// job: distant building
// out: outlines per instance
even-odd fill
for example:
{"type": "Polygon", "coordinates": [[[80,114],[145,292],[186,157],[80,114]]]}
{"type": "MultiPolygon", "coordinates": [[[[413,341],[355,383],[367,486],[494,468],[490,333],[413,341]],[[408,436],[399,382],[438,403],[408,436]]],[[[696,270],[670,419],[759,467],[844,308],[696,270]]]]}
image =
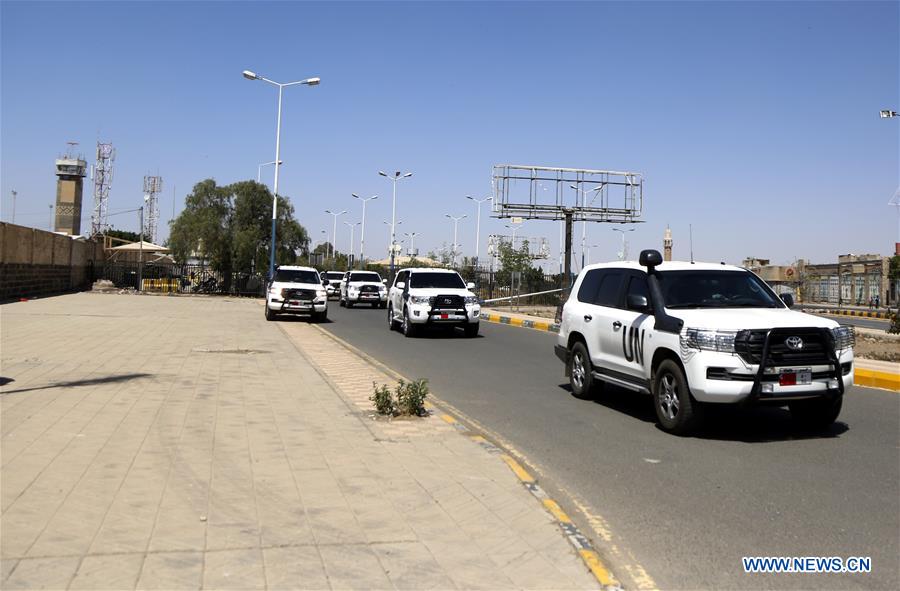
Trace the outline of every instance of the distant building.
{"type": "Polygon", "coordinates": [[[82,206],[83,182],[86,172],[87,163],[83,158],[67,155],[56,160],[57,191],[55,205],[55,219],[54,228],[56,232],[61,232],[71,235],[80,235],[82,206]]]}
{"type": "Polygon", "coordinates": [[[667,226],[664,236],[664,261],[672,261],[672,252],[673,242],[671,229],[667,226]]]}

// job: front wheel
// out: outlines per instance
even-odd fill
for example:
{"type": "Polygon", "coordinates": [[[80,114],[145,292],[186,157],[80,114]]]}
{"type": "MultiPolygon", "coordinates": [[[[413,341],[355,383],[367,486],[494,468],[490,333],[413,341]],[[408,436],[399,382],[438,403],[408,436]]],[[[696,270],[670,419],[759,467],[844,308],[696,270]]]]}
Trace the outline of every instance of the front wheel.
{"type": "Polygon", "coordinates": [[[397,330],[398,324],[394,317],[393,308],[391,305],[388,309],[388,314],[389,330],[392,331],[397,330]]]}
{"type": "Polygon", "coordinates": [[[477,336],[479,331],[479,323],[475,323],[473,324],[468,324],[464,326],[464,333],[467,338],[473,338],[477,336]]]}
{"type": "Polygon", "coordinates": [[[272,321],[276,319],[277,315],[277,313],[273,311],[268,307],[268,302],[265,306],[265,317],[267,321],[272,321]]]}
{"type": "Polygon", "coordinates": [[[412,323],[409,317],[409,310],[405,308],[402,321],[401,330],[405,337],[410,338],[416,336],[418,327],[412,323]]]}
{"type": "Polygon", "coordinates": [[[653,383],[653,397],[656,414],[660,425],[665,431],[675,434],[685,434],[695,428],[700,421],[700,406],[692,397],[682,369],[676,362],[670,359],[666,359],[660,364],[655,373],[653,383]]]}
{"type": "Polygon", "coordinates": [[[594,379],[592,375],[592,367],[587,349],[584,343],[580,342],[576,342],[571,349],[569,363],[569,370],[570,386],[573,394],[576,398],[584,400],[592,399],[594,395],[594,379]]]}
{"type": "Polygon", "coordinates": [[[327,308],[325,311],[319,312],[314,312],[312,315],[312,320],[315,322],[323,322],[327,320],[327,308]]]}
{"type": "Polygon", "coordinates": [[[827,428],[835,422],[841,412],[842,406],[842,395],[833,399],[822,399],[799,401],[793,402],[788,405],[793,419],[796,423],[805,428],[819,430],[827,428]]]}

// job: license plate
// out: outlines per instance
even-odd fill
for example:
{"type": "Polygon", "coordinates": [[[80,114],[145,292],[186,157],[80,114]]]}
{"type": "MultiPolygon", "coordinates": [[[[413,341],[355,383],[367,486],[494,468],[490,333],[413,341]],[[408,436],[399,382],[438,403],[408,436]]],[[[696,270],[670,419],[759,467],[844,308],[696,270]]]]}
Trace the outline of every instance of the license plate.
{"type": "Polygon", "coordinates": [[[442,314],[440,315],[441,319],[448,319],[449,317],[449,315],[447,314],[442,314]]]}
{"type": "Polygon", "coordinates": [[[812,379],[812,372],[808,369],[786,369],[780,371],[779,378],[779,385],[784,386],[807,385],[811,383],[812,379]]]}

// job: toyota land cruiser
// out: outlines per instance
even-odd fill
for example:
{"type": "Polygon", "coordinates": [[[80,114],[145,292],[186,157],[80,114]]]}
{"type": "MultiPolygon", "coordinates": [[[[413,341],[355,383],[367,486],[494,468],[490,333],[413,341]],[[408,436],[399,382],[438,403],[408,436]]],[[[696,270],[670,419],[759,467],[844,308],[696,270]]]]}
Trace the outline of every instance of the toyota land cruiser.
{"type": "Polygon", "coordinates": [[[378,273],[367,271],[348,271],[340,282],[340,296],[339,305],[350,308],[355,304],[362,303],[371,304],[371,306],[385,308],[387,301],[387,289],[378,273]]]}
{"type": "Polygon", "coordinates": [[[406,337],[413,337],[423,326],[458,326],[463,328],[467,337],[475,337],[478,333],[480,317],[480,305],[476,296],[469,290],[475,288],[473,283],[466,284],[457,272],[449,269],[421,268],[409,268],[398,271],[388,294],[388,313],[389,329],[394,330],[399,328],[406,337]]]}
{"type": "Polygon", "coordinates": [[[585,268],[579,275],[563,309],[556,354],[563,362],[574,396],[588,399],[600,382],[651,395],[660,426],[671,433],[685,433],[697,426],[705,403],[788,405],[794,419],[808,427],[821,428],[833,423],[840,413],[843,395],[853,382],[853,330],[828,319],[791,310],[792,296],[778,297],[765,282],[746,269],[722,264],[663,262],[658,250],[644,250],[638,262],[599,263],[585,268]]]}
{"type": "Polygon", "coordinates": [[[286,313],[310,315],[313,320],[322,321],[327,318],[327,297],[325,289],[329,281],[321,281],[318,271],[309,267],[287,266],[280,266],[276,268],[274,276],[267,290],[266,297],[265,316],[267,320],[274,320],[278,315],[286,313]]]}

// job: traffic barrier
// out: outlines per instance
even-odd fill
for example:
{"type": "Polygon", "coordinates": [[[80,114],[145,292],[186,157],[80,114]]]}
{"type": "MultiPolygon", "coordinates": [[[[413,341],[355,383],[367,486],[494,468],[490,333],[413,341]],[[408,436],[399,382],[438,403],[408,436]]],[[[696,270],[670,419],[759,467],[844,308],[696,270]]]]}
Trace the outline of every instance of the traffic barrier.
{"type": "Polygon", "coordinates": [[[174,293],[178,291],[178,279],[142,279],[142,291],[149,291],[165,293],[174,293]]]}

